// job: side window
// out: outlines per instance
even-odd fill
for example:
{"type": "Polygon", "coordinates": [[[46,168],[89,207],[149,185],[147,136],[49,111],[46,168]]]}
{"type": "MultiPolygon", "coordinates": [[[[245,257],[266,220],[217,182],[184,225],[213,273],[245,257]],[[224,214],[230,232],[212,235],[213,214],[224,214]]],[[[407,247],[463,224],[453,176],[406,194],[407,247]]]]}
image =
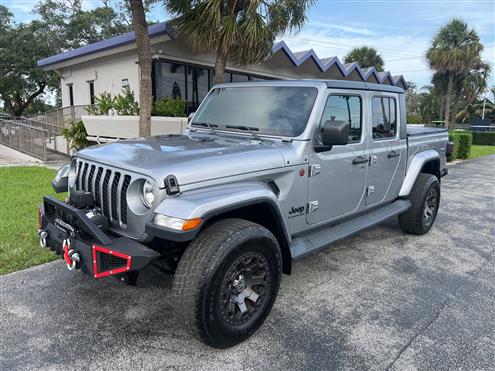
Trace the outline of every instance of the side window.
{"type": "Polygon", "coordinates": [[[349,143],[359,142],[361,138],[362,127],[361,114],[361,108],[362,104],[360,96],[346,95],[330,95],[327,100],[320,124],[320,128],[325,121],[346,121],[350,123],[349,143]]]}
{"type": "Polygon", "coordinates": [[[395,98],[385,97],[372,97],[372,129],[373,139],[376,140],[391,138],[395,137],[397,132],[396,102],[395,98]]]}

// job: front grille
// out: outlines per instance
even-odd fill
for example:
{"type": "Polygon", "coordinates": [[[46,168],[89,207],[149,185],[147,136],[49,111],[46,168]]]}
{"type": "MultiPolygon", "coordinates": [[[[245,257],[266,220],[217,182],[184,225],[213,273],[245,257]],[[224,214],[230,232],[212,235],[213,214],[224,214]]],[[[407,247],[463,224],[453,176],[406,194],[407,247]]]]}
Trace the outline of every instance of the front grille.
{"type": "Polygon", "coordinates": [[[114,224],[126,229],[127,223],[127,199],[126,195],[131,179],[130,175],[96,164],[90,163],[84,160],[77,159],[76,174],[76,190],[82,191],[91,192],[94,197],[96,204],[101,210],[103,215],[107,217],[110,223],[114,224]]]}

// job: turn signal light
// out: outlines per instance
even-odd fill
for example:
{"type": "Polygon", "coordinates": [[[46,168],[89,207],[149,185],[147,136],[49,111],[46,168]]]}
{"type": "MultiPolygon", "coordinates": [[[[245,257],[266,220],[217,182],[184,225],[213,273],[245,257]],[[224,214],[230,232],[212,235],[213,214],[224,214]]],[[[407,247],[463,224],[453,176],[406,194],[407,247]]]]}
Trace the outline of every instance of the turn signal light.
{"type": "Polygon", "coordinates": [[[197,228],[202,222],[202,218],[197,218],[185,220],[186,219],[177,218],[159,214],[156,214],[154,218],[154,223],[160,226],[176,230],[188,231],[197,228]]]}
{"type": "Polygon", "coordinates": [[[202,220],[201,218],[196,218],[194,219],[186,220],[183,225],[182,228],[183,231],[188,231],[196,228],[201,224],[202,220]]]}

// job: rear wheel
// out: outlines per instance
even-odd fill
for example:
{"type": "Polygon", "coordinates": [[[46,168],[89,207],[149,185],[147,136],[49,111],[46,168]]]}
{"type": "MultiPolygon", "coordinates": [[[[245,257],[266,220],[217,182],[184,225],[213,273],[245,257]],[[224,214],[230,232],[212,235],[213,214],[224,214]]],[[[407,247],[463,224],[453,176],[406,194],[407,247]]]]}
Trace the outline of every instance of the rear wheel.
{"type": "Polygon", "coordinates": [[[420,173],[411,191],[409,198],[411,202],[411,208],[407,211],[399,216],[399,223],[401,227],[405,232],[413,234],[420,235],[427,233],[433,225],[437,215],[440,199],[440,184],[437,177],[430,174],[420,173]]]}
{"type": "Polygon", "coordinates": [[[211,225],[189,246],[180,260],[173,284],[174,297],[176,304],[176,314],[189,332],[207,344],[217,348],[225,348],[238,344],[254,333],[263,323],[273,306],[281,280],[281,256],[277,240],[270,231],[259,225],[242,219],[226,219],[211,225]]]}

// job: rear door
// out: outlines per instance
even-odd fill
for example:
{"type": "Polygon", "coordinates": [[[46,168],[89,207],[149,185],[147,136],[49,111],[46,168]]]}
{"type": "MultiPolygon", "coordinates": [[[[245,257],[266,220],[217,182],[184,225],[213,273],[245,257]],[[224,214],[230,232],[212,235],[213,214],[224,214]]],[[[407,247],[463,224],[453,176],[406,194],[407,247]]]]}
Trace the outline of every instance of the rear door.
{"type": "MultiPolygon", "coordinates": [[[[318,132],[326,120],[349,121],[351,127],[348,145],[335,145],[331,150],[317,153],[312,149],[309,157],[310,173],[308,184],[308,201],[307,224],[314,224],[334,220],[357,212],[364,205],[363,197],[366,185],[366,179],[368,158],[367,151],[367,137],[364,130],[364,107],[366,100],[366,91],[333,90],[327,92],[326,103],[322,112],[318,132]]],[[[318,143],[318,133],[314,142],[318,143]]]]}
{"type": "Polygon", "coordinates": [[[400,123],[399,104],[398,94],[369,91],[368,96],[369,111],[368,120],[372,123],[368,126],[371,131],[370,135],[369,152],[369,165],[366,192],[366,205],[370,206],[393,200],[397,197],[403,178],[403,171],[407,157],[407,146],[406,139],[400,139],[400,125],[405,123],[400,123]]]}

